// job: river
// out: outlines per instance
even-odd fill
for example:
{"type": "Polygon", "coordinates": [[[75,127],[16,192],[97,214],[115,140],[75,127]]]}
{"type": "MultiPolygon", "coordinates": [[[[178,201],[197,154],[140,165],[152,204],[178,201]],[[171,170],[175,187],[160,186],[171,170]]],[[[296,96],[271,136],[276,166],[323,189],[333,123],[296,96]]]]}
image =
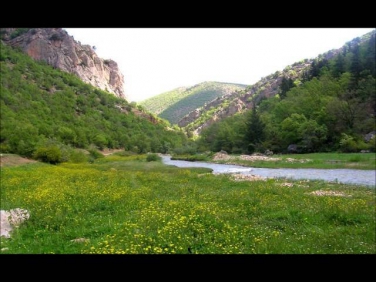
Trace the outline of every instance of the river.
{"type": "Polygon", "coordinates": [[[275,168],[258,168],[224,164],[219,164],[203,162],[194,162],[178,160],[171,160],[171,156],[165,155],[162,158],[163,163],[167,165],[173,165],[179,167],[203,167],[213,169],[212,173],[233,173],[250,174],[267,178],[275,178],[300,179],[321,180],[346,184],[352,184],[372,187],[375,188],[376,178],[376,170],[366,170],[344,169],[307,169],[275,168]]]}

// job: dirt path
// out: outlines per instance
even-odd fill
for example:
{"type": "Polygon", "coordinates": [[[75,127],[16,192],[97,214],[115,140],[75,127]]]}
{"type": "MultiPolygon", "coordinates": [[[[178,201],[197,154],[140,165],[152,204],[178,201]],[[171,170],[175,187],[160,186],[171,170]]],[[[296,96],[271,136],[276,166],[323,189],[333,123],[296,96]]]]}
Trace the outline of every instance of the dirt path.
{"type": "Polygon", "coordinates": [[[33,163],[37,162],[37,161],[21,157],[17,155],[11,154],[0,154],[0,165],[1,167],[8,166],[23,165],[21,164],[33,163]]]}

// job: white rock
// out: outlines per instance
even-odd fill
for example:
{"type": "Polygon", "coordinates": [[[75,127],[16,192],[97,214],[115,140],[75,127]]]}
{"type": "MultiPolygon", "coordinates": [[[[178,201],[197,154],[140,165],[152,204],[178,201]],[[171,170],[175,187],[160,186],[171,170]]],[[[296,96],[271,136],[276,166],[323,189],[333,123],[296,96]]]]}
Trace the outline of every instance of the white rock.
{"type": "Polygon", "coordinates": [[[21,223],[28,219],[29,219],[30,215],[28,211],[24,209],[16,208],[17,209],[12,209],[8,211],[2,210],[0,210],[1,223],[0,228],[0,236],[2,236],[6,238],[10,238],[10,232],[14,229],[12,228],[17,228],[21,223]]]}

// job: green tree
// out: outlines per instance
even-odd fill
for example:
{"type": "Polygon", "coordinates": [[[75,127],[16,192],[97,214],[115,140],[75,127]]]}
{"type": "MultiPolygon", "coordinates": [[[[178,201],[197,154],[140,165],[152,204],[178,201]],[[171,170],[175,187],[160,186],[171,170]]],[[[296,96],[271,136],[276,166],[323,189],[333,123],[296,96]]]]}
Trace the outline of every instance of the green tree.
{"type": "Polygon", "coordinates": [[[307,120],[301,124],[300,125],[298,129],[298,135],[301,140],[300,144],[301,143],[306,152],[314,152],[319,151],[319,150],[323,145],[326,140],[327,134],[327,129],[325,125],[320,125],[314,120],[307,120]]]}
{"type": "Polygon", "coordinates": [[[301,141],[301,136],[299,131],[302,124],[306,123],[307,122],[307,118],[303,114],[293,113],[290,117],[286,118],[281,124],[281,135],[283,139],[284,143],[284,146],[291,144],[299,143],[300,139],[301,141]]]}
{"type": "Polygon", "coordinates": [[[106,145],[107,145],[107,141],[106,137],[102,134],[97,134],[94,138],[94,144],[101,150],[103,150],[106,145]]]}
{"type": "Polygon", "coordinates": [[[253,103],[252,109],[250,112],[248,120],[246,121],[247,127],[247,132],[246,136],[248,144],[249,144],[248,149],[250,152],[254,152],[256,150],[256,146],[261,143],[264,139],[264,130],[265,126],[263,122],[261,120],[258,114],[255,103],[253,103]]]}
{"type": "Polygon", "coordinates": [[[361,68],[361,63],[360,58],[359,47],[356,43],[352,50],[353,55],[352,57],[350,70],[351,72],[351,79],[349,87],[350,90],[356,89],[357,87],[360,76],[361,68]]]}
{"type": "Polygon", "coordinates": [[[294,81],[290,78],[283,77],[281,83],[280,88],[280,92],[279,94],[281,99],[284,99],[286,97],[286,93],[292,88],[295,87],[294,81]]]}
{"type": "Polygon", "coordinates": [[[234,131],[233,127],[229,126],[228,123],[224,122],[219,125],[219,127],[214,144],[215,151],[218,151],[223,150],[229,153],[231,153],[232,152],[234,136],[234,131]]]}
{"type": "Polygon", "coordinates": [[[365,63],[365,68],[369,70],[371,74],[375,79],[376,75],[376,51],[376,33],[373,33],[370,38],[368,42],[367,50],[365,58],[366,62],[365,63]]]}
{"type": "Polygon", "coordinates": [[[340,77],[341,74],[345,72],[345,59],[342,53],[343,52],[339,52],[339,53],[334,60],[334,66],[332,72],[334,77],[336,78],[340,77]]]}

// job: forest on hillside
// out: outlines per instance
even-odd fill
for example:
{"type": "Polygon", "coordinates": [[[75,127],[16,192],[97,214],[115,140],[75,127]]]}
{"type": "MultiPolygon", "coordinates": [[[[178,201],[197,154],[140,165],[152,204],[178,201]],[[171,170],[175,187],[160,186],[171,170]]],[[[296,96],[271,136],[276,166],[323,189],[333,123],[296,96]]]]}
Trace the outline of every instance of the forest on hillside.
{"type": "Polygon", "coordinates": [[[204,82],[188,87],[181,87],[168,92],[163,93],[145,100],[139,103],[143,107],[150,112],[168,121],[173,125],[177,124],[182,118],[190,112],[202,106],[218,97],[224,96],[237,91],[240,91],[246,88],[246,85],[210,81],[212,82],[204,82]]]}
{"type": "MultiPolygon", "coordinates": [[[[73,148],[87,149],[92,152],[106,148],[120,148],[133,153],[157,152],[161,153],[218,151],[223,150],[235,154],[271,151],[277,153],[344,152],[375,151],[375,135],[376,131],[375,114],[376,104],[375,31],[348,42],[334,55],[329,58],[321,55],[314,59],[310,67],[299,78],[283,77],[278,94],[271,97],[261,99],[256,95],[249,98],[253,105],[252,109],[231,116],[214,123],[202,130],[198,138],[191,135],[186,128],[172,127],[168,121],[147,110],[141,105],[131,103],[83,82],[76,76],[56,69],[44,63],[35,61],[20,50],[1,44],[0,63],[1,85],[0,100],[1,112],[0,135],[0,152],[18,154],[22,156],[41,159],[56,163],[74,158],[73,148]]],[[[185,102],[191,101],[193,96],[198,102],[197,95],[188,96],[185,102]]],[[[241,90],[236,92],[237,96],[241,95],[241,90]]]]}
{"type": "Polygon", "coordinates": [[[139,106],[83,82],[75,75],[58,70],[42,62],[37,62],[21,51],[1,43],[0,64],[1,84],[0,99],[1,113],[0,136],[0,153],[12,153],[27,157],[36,157],[41,154],[44,159],[49,159],[58,162],[69,159],[68,152],[72,152],[71,148],[78,148],[94,150],[100,150],[104,148],[119,148],[135,153],[158,152],[164,153],[177,146],[182,146],[188,140],[182,131],[170,128],[167,122],[144,110],[139,106]]]}
{"type": "Polygon", "coordinates": [[[217,151],[224,150],[233,154],[243,153],[264,152],[268,150],[278,153],[301,153],[339,151],[344,152],[375,151],[375,135],[376,131],[375,114],[376,105],[375,30],[361,38],[356,38],[344,45],[336,55],[329,59],[322,55],[318,56],[313,62],[309,70],[305,71],[300,80],[293,80],[289,77],[284,77],[278,94],[272,97],[257,100],[255,95],[253,106],[251,110],[224,119],[211,125],[203,130],[193,146],[198,151],[217,151]]]}

